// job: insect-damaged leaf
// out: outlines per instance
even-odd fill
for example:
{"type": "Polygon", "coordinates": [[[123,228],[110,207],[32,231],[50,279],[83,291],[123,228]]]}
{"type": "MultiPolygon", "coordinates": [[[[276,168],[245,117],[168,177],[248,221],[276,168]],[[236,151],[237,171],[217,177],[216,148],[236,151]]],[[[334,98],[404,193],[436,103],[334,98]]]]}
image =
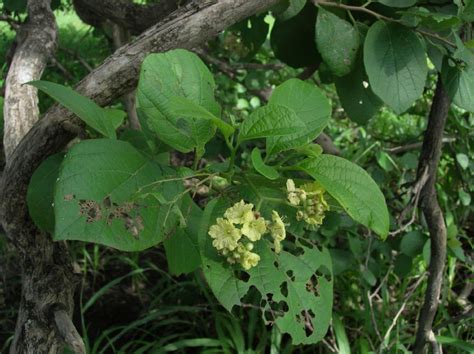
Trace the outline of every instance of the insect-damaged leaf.
{"type": "MultiPolygon", "coordinates": [[[[138,251],[152,246],[162,241],[165,232],[169,231],[176,219],[172,212],[172,205],[161,205],[151,196],[139,199],[141,189],[173,173],[171,169],[162,167],[156,163],[148,160],[127,142],[103,139],[84,141],[74,146],[65,156],[56,185],[54,208],[56,221],[54,240],[77,240],[98,243],[126,251],[138,251]]],[[[181,186],[175,182],[157,183],[157,189],[165,202],[171,200],[180,192],[181,186]]]]}
{"type": "Polygon", "coordinates": [[[270,242],[265,239],[258,241],[254,250],[260,257],[260,261],[258,265],[247,272],[248,280],[244,281],[239,278],[244,272],[226,263],[225,257],[219,255],[212,245],[212,240],[208,234],[209,226],[215,223],[217,217],[221,217],[228,205],[221,199],[209,202],[204,213],[199,234],[199,243],[203,265],[203,271],[207,281],[218,301],[230,312],[234,306],[241,304],[241,300],[252,286],[258,290],[262,297],[263,317],[265,321],[270,322],[277,326],[281,333],[288,333],[292,338],[293,344],[307,344],[319,342],[325,335],[331,318],[333,297],[332,265],[330,255],[327,249],[318,250],[315,246],[301,244],[297,241],[295,246],[300,254],[296,256],[284,250],[278,255],[272,250],[270,242]]]}

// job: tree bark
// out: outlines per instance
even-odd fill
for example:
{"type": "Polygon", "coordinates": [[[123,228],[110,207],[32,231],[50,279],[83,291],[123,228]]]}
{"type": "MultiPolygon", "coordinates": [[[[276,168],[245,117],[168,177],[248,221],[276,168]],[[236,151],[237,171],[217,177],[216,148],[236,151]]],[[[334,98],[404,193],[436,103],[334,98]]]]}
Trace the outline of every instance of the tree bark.
{"type": "Polygon", "coordinates": [[[441,353],[440,348],[435,338],[432,328],[439,302],[446,256],[446,243],[447,233],[443,213],[438,202],[436,187],[437,172],[442,148],[444,127],[448,116],[450,101],[439,76],[429,115],[427,129],[425,133],[418,166],[418,177],[422,176],[427,169],[428,178],[421,191],[420,198],[421,207],[429,229],[431,244],[431,251],[428,282],[423,306],[420,314],[414,350],[415,354],[424,352],[425,343],[430,343],[433,353],[441,353]]]}
{"type": "Polygon", "coordinates": [[[129,0],[72,0],[77,13],[83,21],[95,27],[99,26],[106,20],[110,20],[123,28],[130,31],[134,35],[139,34],[148,28],[158,23],[164,19],[171,13],[188,2],[184,0],[162,0],[155,4],[143,5],[134,3],[129,0]]]}
{"type": "MultiPolygon", "coordinates": [[[[9,238],[19,249],[24,286],[14,342],[11,349],[11,353],[59,353],[62,349],[61,341],[67,341],[78,353],[84,350],[77,341],[77,336],[71,335],[70,331],[60,330],[57,325],[64,322],[72,307],[72,297],[74,286],[74,277],[65,243],[52,242],[49,236],[39,231],[33,224],[29,216],[26,201],[27,186],[33,172],[46,157],[63,149],[70,140],[74,137],[82,123],[78,118],[64,108],[57,105],[49,110],[43,119],[39,120],[21,141],[17,148],[13,150],[14,142],[10,143],[10,153],[0,186],[0,217],[4,228],[9,238]]],[[[169,16],[162,24],[152,27],[131,43],[119,49],[100,66],[82,80],[76,88],[78,92],[93,99],[100,105],[106,105],[136,87],[140,66],[145,56],[151,52],[161,52],[176,48],[194,48],[231,25],[258,12],[263,11],[276,4],[280,0],[202,0],[192,2],[169,16]]],[[[49,0],[30,0],[28,5],[34,8],[34,4],[49,4],[49,0]]],[[[28,91],[28,100],[36,103],[36,91],[28,91]]],[[[14,131],[12,141],[18,142],[22,135],[14,131]]],[[[34,30],[32,35],[39,35],[43,28],[34,30]]],[[[12,113],[7,113],[6,120],[12,120],[12,113]]],[[[26,80],[39,78],[39,74],[26,80]]],[[[52,14],[47,6],[50,19],[52,14]]],[[[31,119],[29,126],[34,123],[31,119]]]]}
{"type": "MultiPolygon", "coordinates": [[[[72,280],[71,264],[65,244],[54,244],[48,235],[38,230],[26,213],[20,213],[21,221],[14,225],[7,223],[3,224],[9,238],[16,247],[21,266],[22,284],[22,292],[14,339],[10,349],[10,353],[57,353],[62,352],[64,341],[68,339],[57,335],[54,317],[60,305],[64,321],[69,322],[73,329],[67,333],[72,338],[76,338],[75,343],[70,343],[76,351],[83,348],[82,340],[77,341],[78,335],[69,317],[72,316],[74,284],[72,280]]],[[[29,0],[28,5],[28,21],[21,26],[17,35],[18,44],[7,74],[4,109],[5,129],[4,144],[8,164],[13,151],[20,141],[39,119],[39,114],[37,90],[25,82],[40,79],[48,60],[55,52],[57,41],[57,30],[54,16],[50,8],[50,0],[29,0]]],[[[11,206],[6,206],[7,210],[6,214],[17,213],[11,206]]],[[[26,193],[26,184],[15,192],[26,193]]]]}

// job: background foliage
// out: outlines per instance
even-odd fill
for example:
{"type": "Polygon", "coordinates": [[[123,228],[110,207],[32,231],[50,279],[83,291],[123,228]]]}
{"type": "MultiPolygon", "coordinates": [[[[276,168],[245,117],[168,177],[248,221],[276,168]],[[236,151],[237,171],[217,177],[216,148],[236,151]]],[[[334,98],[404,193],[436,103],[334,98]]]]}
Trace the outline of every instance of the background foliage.
{"type": "MultiPolygon", "coordinates": [[[[450,352],[472,352],[472,319],[452,320],[471,307],[468,289],[472,288],[472,208],[473,165],[472,128],[474,124],[472,96],[466,96],[459,88],[472,89],[472,40],[464,42],[450,31],[472,19],[474,2],[440,3],[382,0],[369,5],[370,9],[400,22],[393,23],[374,18],[366,14],[328,6],[322,9],[304,1],[293,1],[272,15],[253,17],[228,29],[207,45],[203,59],[214,73],[216,100],[232,120],[243,121],[266,103],[269,88],[286,83],[275,90],[269,105],[278,98],[278,94],[309,66],[318,67],[307,82],[320,88],[331,101],[332,117],[325,131],[333,140],[343,157],[365,168],[381,189],[388,203],[392,229],[397,229],[396,219],[409,201],[409,189],[415,178],[420,145],[433,92],[437,70],[441,70],[455,105],[451,106],[438,176],[437,188],[448,228],[448,257],[442,293],[443,299],[435,322],[440,340],[450,352]],[[409,27],[416,26],[424,31],[436,32],[458,45],[456,50],[448,50],[431,36],[421,37],[409,27]],[[379,62],[385,53],[391,53],[390,60],[379,62]],[[336,37],[343,51],[333,45],[336,37]],[[370,82],[369,90],[360,82],[370,82]]],[[[425,275],[429,258],[429,241],[423,219],[383,241],[343,213],[329,212],[321,228],[311,234],[311,239],[329,251],[333,267],[331,281],[334,288],[333,319],[324,340],[313,346],[295,346],[289,336],[262,320],[259,294],[249,291],[241,308],[235,308],[232,315],[216,302],[201,271],[191,265],[198,255],[196,249],[184,249],[189,261],[181,263],[164,254],[180,245],[178,237],[197,243],[185,229],[159,246],[143,252],[122,253],[101,245],[71,242],[75,264],[83,273],[76,316],[90,352],[157,352],[198,350],[205,352],[378,352],[405,352],[414,338],[416,319],[423,299],[425,275]]],[[[60,32],[57,56],[44,75],[44,80],[72,86],[114,50],[107,28],[97,29],[85,25],[76,17],[70,3],[58,3],[56,14],[60,32]]],[[[14,326],[20,283],[15,271],[15,256],[0,237],[0,259],[3,266],[3,298],[0,302],[0,344],[7,349],[14,326]]],[[[222,138],[206,146],[205,161],[220,161],[229,157],[222,138]]],[[[183,146],[170,156],[176,167],[190,167],[193,162],[192,148],[183,146]]],[[[0,51],[5,58],[15,36],[7,24],[2,23],[0,51]]],[[[103,127],[89,121],[89,137],[113,136],[121,120],[113,127],[103,127]]],[[[63,158],[57,156],[50,160],[38,182],[51,187],[50,176],[63,158]]],[[[258,157],[251,153],[253,145],[239,152],[240,166],[257,166],[258,157]]],[[[3,8],[22,20],[22,2],[3,1],[3,8]]],[[[141,162],[125,146],[121,156],[131,175],[135,173],[130,162],[141,162]]],[[[195,227],[203,217],[201,209],[195,209],[188,226],[195,227]]],[[[44,112],[54,101],[41,93],[40,106],[44,112]]],[[[117,132],[124,140],[132,141],[130,134],[122,125],[117,132]]],[[[112,114],[114,108],[123,109],[121,101],[113,107],[102,110],[95,115],[112,114]]],[[[195,199],[198,204],[207,197],[196,188],[195,199]]],[[[74,158],[82,153],[78,147],[68,152],[68,158],[74,158]]],[[[44,229],[52,229],[50,218],[46,218],[44,229]]],[[[215,114],[214,105],[209,98],[208,110],[215,114]]],[[[277,152],[280,141],[269,145],[277,152]]],[[[91,140],[90,144],[104,144],[103,140],[91,140]]],[[[257,193],[249,188],[245,195],[257,193]]],[[[259,197],[268,198],[263,189],[259,197]]],[[[48,209],[46,203],[35,207],[48,209]]],[[[285,92],[279,100],[289,97],[285,92]]],[[[251,279],[249,284],[259,285],[251,279]]]]}

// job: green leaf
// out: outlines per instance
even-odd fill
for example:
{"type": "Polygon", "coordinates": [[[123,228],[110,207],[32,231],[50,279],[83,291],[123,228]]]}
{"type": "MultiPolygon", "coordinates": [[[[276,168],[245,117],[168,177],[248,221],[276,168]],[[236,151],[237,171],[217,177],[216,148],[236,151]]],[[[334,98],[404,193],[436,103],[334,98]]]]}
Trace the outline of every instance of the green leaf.
{"type": "Polygon", "coordinates": [[[404,235],[401,241],[400,246],[400,252],[410,257],[414,257],[422,253],[423,247],[426,241],[426,237],[422,233],[418,231],[413,231],[404,235]]]}
{"type": "Polygon", "coordinates": [[[197,104],[190,100],[183,97],[176,96],[171,98],[169,103],[170,107],[170,111],[173,116],[179,116],[192,119],[192,118],[208,120],[215,124],[216,127],[221,130],[221,131],[226,138],[230,136],[235,130],[233,127],[220,119],[206,109],[197,104]]]}
{"type": "Polygon", "coordinates": [[[116,138],[116,130],[121,124],[126,115],[126,113],[120,110],[103,108],[99,106],[92,100],[79,94],[75,91],[62,85],[46,81],[33,81],[28,83],[49,95],[75,114],[89,126],[99,132],[104,136],[112,139],[116,138]]]}
{"type": "Polygon", "coordinates": [[[286,21],[276,20],[272,29],[270,40],[271,47],[275,55],[278,59],[292,67],[299,68],[318,64],[322,61],[319,53],[318,53],[314,39],[315,35],[316,7],[312,4],[308,2],[304,8],[295,16],[286,21]]]}
{"type": "Polygon", "coordinates": [[[363,62],[363,56],[360,55],[355,64],[355,68],[347,75],[341,78],[335,77],[335,83],[336,89],[342,106],[349,118],[359,124],[366,124],[378,111],[383,104],[382,102],[373,92],[368,79],[363,62]]]}
{"type": "Polygon", "coordinates": [[[465,5],[463,9],[461,14],[461,18],[466,22],[470,22],[474,21],[474,1],[472,0],[465,0],[465,5]]]}
{"type": "Polygon", "coordinates": [[[60,166],[63,160],[64,154],[58,153],[47,158],[34,172],[29,183],[27,193],[27,202],[30,215],[34,222],[41,230],[53,233],[55,223],[53,201],[54,203],[54,192],[56,181],[58,177],[60,166]]]}
{"type": "Polygon", "coordinates": [[[210,201],[206,207],[203,214],[201,223],[199,228],[198,239],[202,263],[202,269],[205,277],[210,288],[222,306],[231,312],[233,307],[241,304],[241,300],[249,290],[250,285],[236,277],[233,270],[229,264],[227,264],[225,258],[220,257],[212,245],[212,240],[208,233],[209,227],[214,224],[217,218],[222,216],[229,205],[222,199],[217,198],[210,201]]]}
{"type": "Polygon", "coordinates": [[[334,314],[333,317],[333,326],[336,338],[337,344],[338,349],[339,349],[338,353],[341,354],[349,354],[351,353],[349,340],[348,339],[343,323],[338,315],[334,314]]]}
{"type": "Polygon", "coordinates": [[[471,195],[463,190],[464,189],[459,189],[458,191],[458,195],[462,205],[467,206],[469,206],[471,203],[471,195]]]}
{"type": "Polygon", "coordinates": [[[412,6],[416,4],[417,0],[378,0],[378,2],[387,6],[399,8],[403,8],[412,6]]]}
{"type": "Polygon", "coordinates": [[[457,153],[459,154],[456,154],[456,159],[458,163],[461,167],[463,169],[467,169],[469,166],[469,157],[465,154],[461,153],[457,153]]]}
{"type": "Polygon", "coordinates": [[[175,233],[166,238],[163,242],[166,254],[169,269],[172,274],[177,275],[190,273],[197,269],[201,264],[201,260],[198,245],[198,231],[203,212],[193,201],[188,195],[181,208],[186,222],[186,228],[177,228],[175,233]]]}
{"type": "Polygon", "coordinates": [[[159,205],[154,197],[139,192],[167,176],[174,175],[173,171],[148,160],[128,143],[116,140],[98,139],[83,141],[72,147],[64,159],[56,185],[54,206],[56,222],[54,240],[78,240],[97,243],[127,251],[138,251],[153,246],[162,241],[165,232],[172,231],[172,222],[178,222],[171,212],[176,203],[170,203],[183,188],[177,181],[165,183],[157,183],[154,191],[161,194],[171,205],[159,205]]]}
{"type": "Polygon", "coordinates": [[[303,9],[306,4],[307,0],[289,0],[289,5],[286,9],[286,10],[281,13],[277,15],[277,18],[282,21],[285,21],[295,16],[303,9]]]}
{"type": "Polygon", "coordinates": [[[265,41],[267,37],[269,28],[269,24],[265,20],[266,13],[258,16],[256,15],[250,17],[231,27],[231,31],[239,33],[240,37],[240,41],[244,48],[244,50],[241,56],[243,59],[248,60],[252,59],[259,50],[265,41]]]}
{"type": "Polygon", "coordinates": [[[3,4],[5,9],[12,12],[21,13],[26,12],[27,4],[27,0],[3,0],[3,4]]]}
{"type": "Polygon", "coordinates": [[[298,132],[294,130],[292,134],[276,137],[269,137],[267,140],[267,154],[273,154],[307,144],[316,138],[328,124],[331,114],[331,104],[322,91],[314,85],[309,84],[297,79],[291,79],[276,87],[269,100],[269,105],[277,105],[286,107],[294,111],[299,119],[303,122],[305,129],[298,132]]]}
{"type": "Polygon", "coordinates": [[[336,76],[343,76],[348,74],[352,69],[356,60],[357,52],[360,42],[359,32],[351,24],[332,13],[319,7],[316,25],[316,43],[319,51],[324,61],[336,76]]]}
{"type": "Polygon", "coordinates": [[[251,286],[255,287],[263,297],[263,311],[268,315],[262,317],[267,321],[271,320],[281,333],[288,333],[292,338],[293,344],[306,344],[315,343],[323,338],[329,325],[332,311],[333,292],[332,268],[330,255],[327,249],[318,250],[315,246],[308,246],[297,244],[302,253],[298,257],[283,250],[278,256],[274,253],[269,242],[265,240],[258,241],[254,250],[261,258],[259,264],[248,271],[248,281],[244,282],[238,278],[239,271],[227,263],[224,257],[220,256],[212,246],[212,240],[207,233],[210,226],[215,223],[217,217],[222,217],[227,205],[222,199],[213,199],[206,208],[200,230],[199,241],[203,263],[203,272],[210,287],[219,302],[230,312],[235,305],[240,305],[243,298],[251,286]],[[305,323],[310,323],[312,330],[306,327],[305,323]],[[274,318],[267,318],[269,313],[273,314],[274,318]]]}
{"type": "Polygon", "coordinates": [[[290,135],[294,133],[300,133],[304,131],[306,127],[304,123],[297,115],[294,110],[280,105],[272,104],[254,110],[250,116],[245,119],[240,128],[238,141],[239,143],[246,140],[262,138],[265,137],[290,135]]]}
{"type": "Polygon", "coordinates": [[[271,166],[265,164],[262,159],[260,151],[258,147],[254,148],[251,154],[251,158],[253,166],[257,172],[269,179],[272,180],[278,179],[280,176],[276,169],[271,166]]]}
{"type": "Polygon", "coordinates": [[[468,66],[462,67],[457,65],[453,67],[449,65],[447,59],[443,63],[441,74],[446,90],[456,105],[470,112],[474,112],[474,67],[468,66]]]}
{"type": "Polygon", "coordinates": [[[420,40],[414,32],[401,25],[378,21],[369,28],[364,47],[364,63],[373,92],[392,108],[398,114],[404,112],[420,97],[423,92],[428,70],[425,50],[420,40]]]}
{"type": "Polygon", "coordinates": [[[451,346],[465,351],[467,353],[471,352],[470,353],[474,352],[474,344],[468,342],[460,339],[446,336],[436,336],[436,340],[437,342],[447,346],[451,346]]]}
{"type": "Polygon", "coordinates": [[[187,119],[175,114],[171,111],[170,101],[172,97],[177,96],[185,98],[202,107],[216,116],[220,116],[220,108],[214,97],[215,83],[211,73],[197,55],[181,48],[164,53],[152,54],[146,57],[142,65],[137,93],[137,102],[146,127],[168,145],[181,152],[189,152],[196,148],[202,149],[207,141],[211,139],[215,132],[215,126],[211,121],[200,119],[187,119]]]}
{"type": "Polygon", "coordinates": [[[303,161],[299,167],[307,173],[323,186],[328,193],[337,200],[347,213],[356,221],[371,229],[384,239],[387,235],[389,230],[389,216],[384,196],[377,185],[365,170],[347,160],[339,157],[328,155],[321,155],[321,156],[303,161]]]}

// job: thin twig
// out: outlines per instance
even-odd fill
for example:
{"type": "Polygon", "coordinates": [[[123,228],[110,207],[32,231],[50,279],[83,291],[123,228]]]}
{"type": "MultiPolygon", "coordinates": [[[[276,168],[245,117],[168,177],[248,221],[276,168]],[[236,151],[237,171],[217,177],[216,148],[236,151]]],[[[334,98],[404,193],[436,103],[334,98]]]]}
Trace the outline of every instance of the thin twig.
{"type": "MultiPolygon", "coordinates": [[[[418,142],[389,148],[384,148],[384,150],[393,154],[400,154],[409,151],[415,150],[422,147],[422,142],[418,142]]],[[[453,137],[444,137],[442,141],[443,143],[447,143],[454,142],[456,139],[453,137]]]]}
{"type": "Polygon", "coordinates": [[[389,337],[391,332],[395,326],[398,320],[398,319],[403,312],[411,297],[414,293],[416,289],[420,286],[425,277],[426,274],[422,274],[417,280],[411,287],[411,288],[407,293],[402,304],[394,317],[381,342],[378,353],[381,353],[383,349],[386,349],[385,342],[389,337]]]}
{"type": "MultiPolygon", "coordinates": [[[[402,21],[400,20],[385,16],[381,14],[369,9],[364,6],[356,6],[348,5],[337,2],[331,2],[315,0],[311,0],[316,6],[320,5],[324,6],[341,8],[350,11],[357,11],[366,13],[380,20],[402,24],[402,21]]],[[[456,44],[445,38],[440,36],[436,33],[426,31],[421,29],[415,28],[414,30],[422,34],[436,39],[446,44],[456,48],[456,44]]]]}
{"type": "Polygon", "coordinates": [[[420,198],[421,192],[428,179],[429,173],[428,167],[426,167],[424,171],[417,181],[413,187],[411,191],[412,195],[413,195],[411,200],[401,213],[399,219],[399,221],[403,220],[406,214],[411,208],[412,214],[410,220],[406,224],[402,225],[396,230],[389,233],[390,236],[394,236],[405,231],[410,226],[415,222],[416,218],[416,213],[420,198]]]}
{"type": "Polygon", "coordinates": [[[461,321],[466,319],[470,319],[474,318],[474,308],[472,308],[467,311],[461,314],[444,321],[439,324],[435,327],[433,329],[434,333],[445,327],[451,324],[460,322],[461,321]]]}

